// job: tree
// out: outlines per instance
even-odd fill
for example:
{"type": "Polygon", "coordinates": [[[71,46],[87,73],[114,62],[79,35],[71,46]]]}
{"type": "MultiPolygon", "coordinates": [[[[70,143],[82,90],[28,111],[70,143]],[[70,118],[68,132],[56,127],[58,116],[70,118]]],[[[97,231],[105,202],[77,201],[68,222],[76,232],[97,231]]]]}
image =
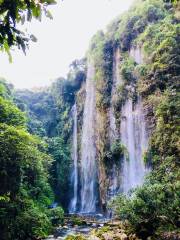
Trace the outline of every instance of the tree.
{"type": "Polygon", "coordinates": [[[19,30],[17,25],[20,23],[24,24],[27,21],[31,21],[32,17],[36,19],[41,20],[42,13],[44,12],[47,17],[52,18],[51,14],[50,13],[47,9],[47,8],[50,4],[54,4],[57,2],[54,0],[0,0],[0,46],[1,50],[7,52],[10,58],[11,58],[10,52],[10,48],[13,46],[18,46],[18,48],[23,50],[25,52],[30,40],[35,41],[36,41],[36,38],[32,35],[27,34],[23,31],[19,30]]]}
{"type": "MultiPolygon", "coordinates": [[[[46,237],[50,232],[52,228],[52,223],[50,214],[51,212],[47,207],[53,203],[54,195],[49,183],[49,171],[52,159],[47,153],[46,146],[39,138],[28,133],[26,129],[26,120],[25,113],[21,112],[15,105],[13,101],[13,96],[9,85],[2,79],[0,79],[0,224],[1,240],[15,240],[38,239],[41,237],[46,237]]],[[[62,220],[63,214],[63,210],[59,207],[54,210],[55,217],[57,215],[57,220],[62,220]]]]}

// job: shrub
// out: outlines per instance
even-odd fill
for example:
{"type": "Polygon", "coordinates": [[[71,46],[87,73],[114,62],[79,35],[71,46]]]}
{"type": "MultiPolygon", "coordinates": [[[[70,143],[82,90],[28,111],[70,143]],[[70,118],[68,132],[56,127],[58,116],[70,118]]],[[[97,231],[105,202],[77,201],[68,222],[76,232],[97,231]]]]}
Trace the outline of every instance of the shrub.
{"type": "Polygon", "coordinates": [[[147,183],[133,192],[130,198],[125,196],[121,195],[116,198],[112,204],[114,208],[115,213],[123,220],[128,220],[130,224],[131,230],[136,232],[142,239],[147,239],[147,237],[153,235],[159,231],[163,229],[177,229],[179,225],[178,214],[180,208],[180,181],[173,184],[147,183]]]}
{"type": "Polygon", "coordinates": [[[126,152],[127,151],[124,145],[118,140],[116,140],[111,146],[111,152],[113,159],[116,159],[114,160],[118,159],[123,156],[126,152]]]}
{"type": "Polygon", "coordinates": [[[64,220],[64,212],[62,208],[61,207],[58,207],[54,208],[48,210],[48,215],[51,220],[52,224],[55,225],[62,224],[64,220]]]}

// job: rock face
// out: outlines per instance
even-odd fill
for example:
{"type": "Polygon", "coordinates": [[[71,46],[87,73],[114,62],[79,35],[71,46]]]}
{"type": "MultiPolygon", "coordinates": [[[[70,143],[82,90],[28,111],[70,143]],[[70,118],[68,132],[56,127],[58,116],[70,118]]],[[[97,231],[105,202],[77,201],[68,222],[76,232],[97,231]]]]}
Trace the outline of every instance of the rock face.
{"type": "MultiPolygon", "coordinates": [[[[80,203],[76,210],[82,213],[94,213],[100,211],[105,213],[106,209],[107,201],[116,195],[121,192],[128,193],[128,191],[142,183],[147,172],[149,171],[144,164],[143,159],[143,154],[147,151],[149,134],[146,123],[148,108],[145,112],[142,97],[135,93],[138,79],[134,72],[134,82],[128,83],[124,80],[120,70],[123,56],[118,47],[113,49],[112,59],[111,76],[108,81],[103,78],[107,78],[107,73],[97,80],[97,74],[100,74],[97,66],[95,66],[93,60],[89,59],[87,72],[86,85],[86,90],[85,99],[80,99],[85,101],[83,112],[83,117],[81,114],[81,119],[77,119],[77,124],[81,121],[81,129],[77,125],[77,132],[80,132],[80,137],[78,153],[78,167],[74,167],[79,170],[74,172],[79,178],[74,178],[74,194],[72,202],[80,203]],[[114,156],[111,147],[118,141],[121,147],[121,154],[114,156]],[[108,90],[111,94],[107,96],[103,93],[107,90],[105,87],[105,82],[108,86],[112,86],[108,90]],[[117,95],[120,99],[119,108],[114,109],[117,103],[117,95]],[[77,192],[75,190],[78,179],[79,181],[77,192]],[[99,107],[99,102],[105,104],[99,107]],[[124,97],[123,102],[121,97],[124,97]],[[125,93],[125,96],[121,96],[125,93]]],[[[129,54],[129,58],[133,58],[137,65],[143,63],[143,55],[141,47],[131,47],[129,54]]],[[[77,111],[77,116],[79,116],[77,111]]]]}
{"type": "Polygon", "coordinates": [[[166,232],[162,234],[161,237],[162,240],[180,240],[180,233],[172,232],[166,232]]]}
{"type": "MultiPolygon", "coordinates": [[[[111,97],[109,111],[109,141],[112,146],[114,142],[120,138],[119,126],[117,126],[117,120],[115,114],[115,110],[113,106],[114,100],[118,87],[122,85],[123,83],[122,76],[121,78],[120,71],[120,52],[119,48],[118,48],[114,50],[113,59],[113,63],[112,82],[111,97]]],[[[108,175],[109,183],[108,181],[107,198],[109,199],[117,194],[120,190],[121,183],[120,164],[118,164],[114,162],[108,175]]]]}

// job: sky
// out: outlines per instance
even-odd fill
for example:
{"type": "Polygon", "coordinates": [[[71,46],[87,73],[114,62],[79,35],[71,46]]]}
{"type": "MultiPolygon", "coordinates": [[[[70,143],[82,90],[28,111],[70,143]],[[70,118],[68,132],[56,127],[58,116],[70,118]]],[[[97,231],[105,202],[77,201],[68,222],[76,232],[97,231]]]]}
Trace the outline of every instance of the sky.
{"type": "Polygon", "coordinates": [[[58,0],[58,4],[51,7],[50,10],[53,16],[53,21],[44,17],[41,22],[37,21],[33,21],[27,24],[26,28],[37,37],[38,41],[30,44],[30,47],[25,56],[21,50],[12,50],[13,63],[9,63],[7,54],[0,53],[0,77],[3,77],[10,82],[17,88],[28,88],[48,86],[53,80],[61,76],[65,77],[68,71],[69,64],[75,59],[82,58],[85,54],[88,48],[91,37],[99,30],[104,28],[116,17],[123,12],[127,10],[134,0],[58,0]]]}

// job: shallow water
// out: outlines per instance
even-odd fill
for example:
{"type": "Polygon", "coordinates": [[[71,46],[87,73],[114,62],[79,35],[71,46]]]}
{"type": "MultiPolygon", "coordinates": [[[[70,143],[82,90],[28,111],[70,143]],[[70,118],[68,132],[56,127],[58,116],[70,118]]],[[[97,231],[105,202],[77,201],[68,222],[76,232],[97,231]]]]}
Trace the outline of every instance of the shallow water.
{"type": "Polygon", "coordinates": [[[55,232],[54,235],[49,236],[46,240],[54,240],[59,239],[63,240],[69,235],[77,235],[81,234],[85,236],[88,236],[90,232],[94,229],[102,228],[104,225],[105,224],[110,221],[110,220],[104,217],[103,215],[99,214],[95,215],[89,214],[85,215],[78,216],[82,217],[86,222],[86,224],[80,226],[74,225],[71,224],[71,218],[69,218],[69,223],[68,223],[63,226],[58,227],[55,232]]]}

